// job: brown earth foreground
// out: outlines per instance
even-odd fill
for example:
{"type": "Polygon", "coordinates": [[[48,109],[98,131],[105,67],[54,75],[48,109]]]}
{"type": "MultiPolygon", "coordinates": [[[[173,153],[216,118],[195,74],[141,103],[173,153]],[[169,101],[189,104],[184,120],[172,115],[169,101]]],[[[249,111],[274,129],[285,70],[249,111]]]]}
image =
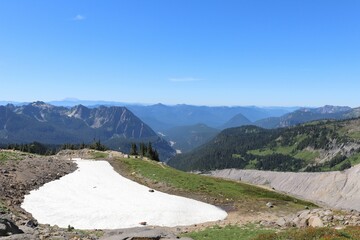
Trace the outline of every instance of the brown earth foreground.
{"type": "MultiPolygon", "coordinates": [[[[19,239],[52,239],[60,240],[71,239],[75,240],[80,239],[87,239],[91,240],[100,239],[106,240],[119,239],[125,239],[132,240],[140,239],[144,240],[149,239],[187,239],[177,237],[180,233],[202,229],[208,226],[216,224],[221,225],[233,224],[242,225],[251,222],[260,222],[260,224],[274,228],[284,228],[292,226],[303,227],[311,225],[343,226],[344,225],[360,225],[360,213],[353,211],[344,212],[328,210],[307,210],[297,213],[279,213],[269,211],[259,212],[247,212],[235,210],[226,206],[229,215],[224,221],[177,228],[155,227],[148,226],[139,228],[112,230],[99,230],[87,231],[72,229],[70,225],[68,229],[62,229],[56,226],[52,226],[40,224],[28,213],[20,207],[25,195],[46,183],[57,179],[76,170],[76,164],[68,160],[77,157],[90,159],[94,158],[94,150],[85,150],[73,151],[68,150],[60,152],[57,156],[45,156],[31,155],[12,151],[8,152],[15,158],[4,161],[0,161],[0,238],[12,240],[19,239]]],[[[210,203],[219,205],[218,203],[200,196],[195,193],[177,192],[169,186],[158,184],[154,185],[146,179],[139,179],[127,172],[119,162],[113,160],[119,157],[123,157],[122,153],[107,151],[107,159],[114,168],[117,171],[124,176],[160,191],[192,198],[210,203]]],[[[8,150],[0,150],[3,152],[8,150]]]]}

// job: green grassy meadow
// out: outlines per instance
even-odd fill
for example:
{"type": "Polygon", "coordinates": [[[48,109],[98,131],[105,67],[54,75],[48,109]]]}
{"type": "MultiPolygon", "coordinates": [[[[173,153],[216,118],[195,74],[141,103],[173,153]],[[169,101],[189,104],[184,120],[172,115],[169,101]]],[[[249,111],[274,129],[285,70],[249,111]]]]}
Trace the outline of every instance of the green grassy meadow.
{"type": "Polygon", "coordinates": [[[123,158],[118,160],[126,166],[128,172],[133,173],[142,178],[145,178],[155,184],[159,183],[166,186],[179,190],[180,192],[195,193],[210,198],[216,199],[222,203],[234,203],[235,205],[247,203],[253,207],[263,208],[265,206],[264,202],[271,201],[278,205],[292,209],[304,209],[305,206],[315,206],[314,204],[304,201],[282,194],[252,185],[234,181],[216,178],[180,171],[160,163],[153,161],[129,158],[123,158]]]}

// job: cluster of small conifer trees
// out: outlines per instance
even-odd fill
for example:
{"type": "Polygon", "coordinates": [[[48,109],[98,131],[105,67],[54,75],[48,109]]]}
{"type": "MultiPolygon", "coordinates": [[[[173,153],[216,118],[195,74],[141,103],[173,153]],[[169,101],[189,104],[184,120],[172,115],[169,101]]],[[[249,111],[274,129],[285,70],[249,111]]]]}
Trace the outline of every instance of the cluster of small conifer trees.
{"type": "Polygon", "coordinates": [[[148,158],[152,160],[159,161],[159,155],[156,149],[154,149],[153,150],[152,145],[150,141],[147,145],[144,143],[139,143],[139,148],[136,143],[132,143],[131,146],[130,151],[130,155],[147,157],[148,158]]]}
{"type": "Polygon", "coordinates": [[[106,151],[108,148],[99,141],[101,140],[94,140],[92,143],[88,144],[82,143],[80,144],[66,143],[60,146],[61,145],[49,144],[43,144],[35,141],[31,143],[13,144],[1,145],[0,148],[16,150],[20,151],[25,152],[42,155],[54,155],[60,151],[61,150],[69,149],[74,150],[84,149],[87,148],[96,150],[101,151],[106,151]]]}
{"type": "Polygon", "coordinates": [[[15,144],[10,144],[2,146],[1,147],[5,149],[17,150],[20,151],[25,152],[42,155],[52,155],[56,154],[57,150],[56,149],[56,145],[45,145],[35,141],[31,143],[15,144]]]}
{"type": "Polygon", "coordinates": [[[105,151],[109,149],[99,141],[101,140],[97,140],[96,142],[95,138],[92,143],[88,144],[85,144],[84,142],[80,144],[72,144],[66,143],[68,144],[63,144],[61,147],[62,150],[68,149],[75,150],[83,149],[87,148],[96,150],[101,151],[105,151]]]}

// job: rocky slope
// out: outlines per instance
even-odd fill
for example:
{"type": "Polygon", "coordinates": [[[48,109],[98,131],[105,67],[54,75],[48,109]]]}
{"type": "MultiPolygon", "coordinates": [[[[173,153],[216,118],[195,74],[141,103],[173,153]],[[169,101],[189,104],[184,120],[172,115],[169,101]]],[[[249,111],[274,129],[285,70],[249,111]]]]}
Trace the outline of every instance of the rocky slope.
{"type": "Polygon", "coordinates": [[[360,211],[360,165],[357,165],[347,170],[322,173],[303,173],[279,172],[252,170],[227,169],[211,171],[208,175],[224,178],[242,181],[258,185],[263,185],[288,194],[324,205],[339,209],[352,209],[360,211]]]}
{"type": "Polygon", "coordinates": [[[32,190],[36,189],[46,183],[57,179],[75,170],[77,164],[57,157],[41,157],[36,155],[26,154],[14,151],[1,150],[2,159],[0,162],[0,205],[2,206],[0,209],[0,236],[5,236],[22,233],[19,238],[15,235],[9,239],[38,239],[47,233],[42,234],[43,231],[51,231],[46,227],[38,227],[37,221],[30,214],[23,210],[20,206],[25,194],[27,194],[32,190]]]}

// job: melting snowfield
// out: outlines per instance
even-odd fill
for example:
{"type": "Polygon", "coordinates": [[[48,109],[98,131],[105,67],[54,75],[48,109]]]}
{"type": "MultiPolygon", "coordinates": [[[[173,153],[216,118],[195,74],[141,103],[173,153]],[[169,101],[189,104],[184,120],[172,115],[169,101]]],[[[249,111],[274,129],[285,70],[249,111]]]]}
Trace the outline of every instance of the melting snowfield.
{"type": "Polygon", "coordinates": [[[212,205],[189,199],[159,192],[149,192],[149,188],[123,177],[113,170],[109,162],[103,161],[81,160],[77,158],[78,169],[74,172],[67,175],[55,181],[46,184],[37,190],[31,191],[29,195],[26,194],[22,207],[33,215],[40,223],[44,224],[57,225],[65,228],[70,225],[78,229],[111,229],[135,227],[140,226],[140,222],[145,222],[149,225],[166,226],[171,227],[189,225],[205,222],[225,219],[228,213],[212,205]]]}

